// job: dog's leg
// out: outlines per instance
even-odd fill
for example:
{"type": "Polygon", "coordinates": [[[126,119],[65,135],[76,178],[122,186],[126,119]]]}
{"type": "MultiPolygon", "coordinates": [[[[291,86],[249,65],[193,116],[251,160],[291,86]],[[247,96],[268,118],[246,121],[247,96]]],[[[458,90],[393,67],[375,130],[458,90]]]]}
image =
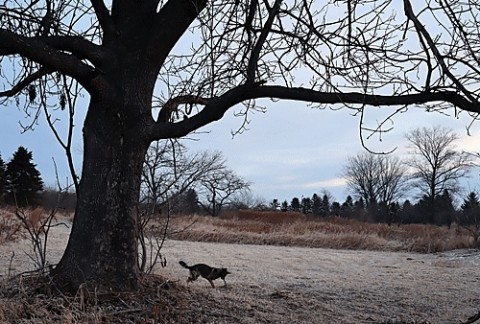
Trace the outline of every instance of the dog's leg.
{"type": "Polygon", "coordinates": [[[213,281],[211,279],[207,279],[211,285],[212,288],[215,288],[213,281]]]}

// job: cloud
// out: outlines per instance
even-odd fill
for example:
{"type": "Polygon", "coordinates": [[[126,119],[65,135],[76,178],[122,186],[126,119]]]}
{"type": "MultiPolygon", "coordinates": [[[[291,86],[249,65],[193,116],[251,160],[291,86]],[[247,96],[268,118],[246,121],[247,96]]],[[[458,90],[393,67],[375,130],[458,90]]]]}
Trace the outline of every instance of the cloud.
{"type": "Polygon", "coordinates": [[[304,185],[303,187],[307,189],[318,189],[323,188],[327,189],[340,187],[344,187],[346,184],[346,180],[343,178],[336,177],[338,178],[335,178],[313,182],[305,184],[304,185]]]}

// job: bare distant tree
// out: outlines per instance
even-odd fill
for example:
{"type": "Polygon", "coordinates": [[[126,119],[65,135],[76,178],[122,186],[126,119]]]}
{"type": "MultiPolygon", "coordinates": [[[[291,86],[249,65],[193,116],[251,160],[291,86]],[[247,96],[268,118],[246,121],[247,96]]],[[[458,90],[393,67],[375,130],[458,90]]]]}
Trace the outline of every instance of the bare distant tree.
{"type": "MultiPolygon", "coordinates": [[[[267,203],[265,199],[252,193],[249,188],[244,189],[246,190],[241,190],[232,195],[229,199],[228,206],[237,209],[249,209],[264,210],[268,208],[267,203]]],[[[269,204],[274,208],[273,207],[273,203],[269,204]]],[[[277,202],[279,207],[281,205],[277,202]]],[[[276,201],[276,199],[273,200],[276,201]]]]}
{"type": "Polygon", "coordinates": [[[249,190],[250,183],[238,176],[231,170],[224,168],[224,169],[212,172],[200,182],[200,186],[199,191],[204,198],[200,200],[200,203],[209,214],[213,216],[217,216],[221,210],[226,204],[230,203],[229,199],[233,198],[233,194],[237,194],[242,191],[249,190]]]}
{"type": "Polygon", "coordinates": [[[400,160],[396,157],[390,154],[374,154],[367,152],[363,152],[349,158],[344,168],[343,176],[347,181],[347,185],[350,191],[360,198],[362,198],[368,207],[377,205],[381,203],[388,205],[396,200],[401,196],[403,187],[403,181],[406,169],[400,160]]]}
{"type": "Polygon", "coordinates": [[[146,154],[142,179],[142,201],[151,208],[153,209],[166,203],[169,198],[182,194],[187,190],[193,188],[212,173],[222,170],[226,167],[225,161],[220,151],[211,152],[207,151],[193,154],[189,154],[184,145],[177,141],[173,140],[165,140],[163,141],[157,141],[152,144],[146,154]]]}
{"type": "Polygon", "coordinates": [[[425,197],[429,204],[430,210],[428,222],[433,222],[434,220],[436,198],[446,190],[451,193],[456,193],[460,190],[459,180],[467,175],[469,170],[472,166],[472,155],[466,153],[455,149],[455,143],[459,137],[450,129],[438,126],[428,128],[424,127],[415,129],[406,134],[406,138],[410,143],[411,154],[414,156],[406,162],[412,168],[412,173],[410,176],[412,186],[420,192],[421,196],[425,197]]]}

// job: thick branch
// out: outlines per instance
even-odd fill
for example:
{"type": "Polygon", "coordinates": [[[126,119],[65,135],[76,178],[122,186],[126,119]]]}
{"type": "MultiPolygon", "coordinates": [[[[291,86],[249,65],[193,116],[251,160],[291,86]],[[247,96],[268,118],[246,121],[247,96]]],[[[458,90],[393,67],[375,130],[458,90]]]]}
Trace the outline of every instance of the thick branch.
{"type": "Polygon", "coordinates": [[[109,12],[109,11],[105,5],[104,1],[100,0],[91,0],[92,6],[94,9],[99,22],[106,36],[113,34],[114,34],[115,30],[115,28],[109,12]]]}
{"type": "Polygon", "coordinates": [[[206,6],[207,1],[205,0],[169,0],[161,9],[157,15],[153,29],[151,32],[153,36],[150,45],[152,57],[157,59],[157,61],[162,62],[177,42],[200,13],[206,6]],[[158,46],[158,44],[162,44],[162,46],[158,46]]]}
{"type": "Polygon", "coordinates": [[[3,44],[0,48],[0,55],[20,55],[38,63],[52,70],[59,71],[75,78],[88,90],[93,86],[92,81],[98,75],[93,67],[83,62],[77,57],[59,51],[37,38],[30,38],[21,36],[4,29],[0,29],[0,44],[3,44]]]}
{"type": "Polygon", "coordinates": [[[358,104],[376,106],[388,106],[420,104],[438,101],[439,102],[448,102],[464,110],[480,113],[480,104],[471,102],[454,92],[448,91],[436,93],[420,93],[416,94],[395,96],[371,95],[353,92],[349,93],[339,93],[321,92],[304,88],[289,88],[281,86],[260,86],[254,87],[247,85],[243,85],[227,91],[224,95],[210,99],[204,109],[196,115],[188,119],[175,123],[160,123],[151,127],[151,135],[153,139],[159,139],[173,137],[182,137],[197,129],[217,120],[221,119],[227,110],[235,105],[247,100],[263,98],[268,98],[292,100],[325,104],[358,104]]]}
{"type": "Polygon", "coordinates": [[[52,36],[45,38],[39,38],[40,41],[44,41],[48,45],[53,47],[56,49],[69,52],[79,59],[86,59],[88,60],[97,67],[101,67],[103,65],[107,62],[111,61],[113,55],[107,55],[107,52],[105,48],[92,43],[88,41],[81,37],[75,36],[71,37],[57,36],[52,36]]]}
{"type": "MultiPolygon", "coordinates": [[[[171,99],[166,102],[160,111],[158,115],[157,122],[167,122],[171,121],[171,115],[175,112],[177,112],[180,105],[190,105],[190,107],[195,104],[206,105],[209,99],[192,95],[185,95],[183,96],[179,96],[171,99]]],[[[187,110],[187,116],[191,111],[191,107],[190,110],[187,110]]]]}
{"type": "Polygon", "coordinates": [[[270,11],[269,16],[261,32],[257,42],[253,50],[250,58],[248,67],[247,72],[247,80],[252,84],[255,80],[255,76],[260,55],[262,49],[269,33],[270,32],[275,18],[279,10],[282,0],[276,0],[276,1],[273,7],[270,11]]]}

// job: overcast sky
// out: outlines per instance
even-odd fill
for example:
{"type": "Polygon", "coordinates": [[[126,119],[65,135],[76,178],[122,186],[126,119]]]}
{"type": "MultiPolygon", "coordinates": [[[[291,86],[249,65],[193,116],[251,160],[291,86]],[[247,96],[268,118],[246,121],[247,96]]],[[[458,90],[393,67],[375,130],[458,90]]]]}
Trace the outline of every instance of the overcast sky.
{"type": "MultiPolygon", "coordinates": [[[[352,114],[353,110],[343,109],[334,111],[329,109],[322,110],[308,107],[303,103],[289,101],[278,103],[263,102],[268,111],[251,115],[247,131],[232,138],[231,133],[239,128],[243,121],[240,117],[233,116],[234,109],[221,120],[202,129],[198,133],[188,137],[196,139],[185,141],[191,151],[212,150],[220,150],[227,160],[227,165],[245,179],[251,182],[252,196],[265,199],[268,203],[274,198],[290,202],[293,197],[311,197],[314,193],[321,194],[326,190],[334,196],[338,202],[343,202],[348,193],[341,175],[342,169],[348,156],[354,155],[363,150],[359,134],[359,117],[352,114]]],[[[59,178],[63,185],[71,178],[66,167],[66,160],[60,145],[56,142],[43,117],[34,130],[22,134],[19,122],[27,123],[24,113],[13,106],[0,108],[0,128],[1,132],[0,153],[4,161],[8,161],[18,146],[22,145],[33,152],[33,158],[47,185],[54,186],[56,181],[53,158],[58,168],[59,178]]],[[[480,126],[475,124],[471,130],[471,136],[467,135],[466,128],[471,120],[466,113],[460,114],[459,118],[455,118],[453,110],[449,111],[449,117],[438,113],[427,113],[419,108],[411,108],[408,112],[395,116],[392,123],[386,123],[387,127],[394,126],[393,131],[380,137],[376,135],[366,141],[368,148],[379,153],[397,149],[393,154],[404,157],[407,151],[404,135],[406,131],[423,126],[443,125],[452,128],[461,137],[458,148],[480,153],[480,126]]],[[[388,115],[393,108],[368,108],[364,118],[365,126],[372,127],[383,120],[383,116],[388,115]]],[[[79,171],[82,157],[81,126],[78,120],[73,151],[79,171]]],[[[476,169],[470,179],[464,181],[465,190],[477,190],[479,177],[476,169]]],[[[369,135],[364,132],[364,138],[369,135]]]]}

